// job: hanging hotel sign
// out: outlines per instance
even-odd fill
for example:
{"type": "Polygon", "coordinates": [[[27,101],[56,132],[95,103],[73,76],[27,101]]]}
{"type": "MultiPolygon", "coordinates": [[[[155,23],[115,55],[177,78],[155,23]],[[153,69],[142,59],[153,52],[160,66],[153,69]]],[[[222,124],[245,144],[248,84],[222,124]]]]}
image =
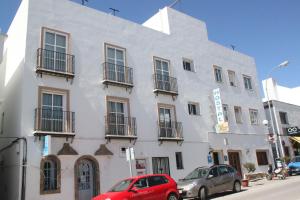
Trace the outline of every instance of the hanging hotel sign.
{"type": "Polygon", "coordinates": [[[291,136],[296,136],[300,135],[300,129],[296,126],[292,127],[287,128],[287,134],[291,136]]]}
{"type": "Polygon", "coordinates": [[[220,90],[219,88],[215,89],[214,88],[213,93],[214,99],[216,111],[217,121],[217,123],[215,127],[217,133],[228,133],[229,131],[229,129],[228,122],[225,122],[224,117],[223,108],[221,99],[220,90]]]}

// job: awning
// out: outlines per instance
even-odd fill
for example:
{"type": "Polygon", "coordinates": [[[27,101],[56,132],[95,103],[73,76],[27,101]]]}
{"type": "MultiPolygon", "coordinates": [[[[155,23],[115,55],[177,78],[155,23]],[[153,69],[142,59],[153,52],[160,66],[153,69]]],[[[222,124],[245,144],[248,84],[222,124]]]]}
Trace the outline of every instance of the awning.
{"type": "Polygon", "coordinates": [[[297,137],[293,136],[295,137],[290,137],[291,139],[299,143],[300,145],[300,136],[298,137],[297,137]]]}

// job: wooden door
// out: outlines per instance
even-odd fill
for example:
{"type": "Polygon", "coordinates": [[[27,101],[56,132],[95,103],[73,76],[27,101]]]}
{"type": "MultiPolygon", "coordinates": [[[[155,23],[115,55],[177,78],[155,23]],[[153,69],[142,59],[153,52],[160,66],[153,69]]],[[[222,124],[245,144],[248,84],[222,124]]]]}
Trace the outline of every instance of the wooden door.
{"type": "Polygon", "coordinates": [[[230,164],[232,166],[242,175],[242,173],[240,161],[239,152],[228,152],[229,165],[230,164]]]}

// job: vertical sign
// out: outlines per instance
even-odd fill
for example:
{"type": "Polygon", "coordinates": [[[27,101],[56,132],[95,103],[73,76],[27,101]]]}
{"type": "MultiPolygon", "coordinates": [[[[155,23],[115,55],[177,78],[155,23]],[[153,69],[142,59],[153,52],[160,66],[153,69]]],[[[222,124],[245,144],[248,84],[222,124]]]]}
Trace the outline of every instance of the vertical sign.
{"type": "Polygon", "coordinates": [[[220,90],[219,88],[213,90],[213,93],[215,105],[216,110],[217,122],[216,126],[215,126],[217,134],[218,133],[227,133],[229,131],[228,122],[225,122],[224,118],[223,107],[221,99],[220,90]]]}
{"type": "Polygon", "coordinates": [[[136,159],[135,158],[134,154],[134,150],[133,147],[128,147],[130,148],[126,148],[126,158],[129,163],[130,175],[132,178],[132,162],[131,164],[132,160],[136,159]]]}

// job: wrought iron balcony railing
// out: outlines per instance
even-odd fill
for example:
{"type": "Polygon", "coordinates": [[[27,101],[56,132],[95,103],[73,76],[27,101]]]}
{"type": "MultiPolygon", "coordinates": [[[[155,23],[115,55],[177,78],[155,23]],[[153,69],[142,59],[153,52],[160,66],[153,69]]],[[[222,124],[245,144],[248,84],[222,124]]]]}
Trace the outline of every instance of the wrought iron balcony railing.
{"type": "Polygon", "coordinates": [[[161,140],[172,140],[179,141],[183,140],[183,131],[182,124],[181,122],[173,121],[159,121],[158,124],[158,139],[161,140]]]}
{"type": "Polygon", "coordinates": [[[174,95],[178,95],[178,89],[177,80],[176,78],[165,75],[159,74],[155,74],[153,75],[154,83],[154,92],[171,94],[174,95]]]}
{"type": "Polygon", "coordinates": [[[75,56],[73,55],[68,54],[55,51],[48,50],[39,48],[37,51],[37,63],[36,72],[41,74],[44,73],[62,76],[65,76],[70,78],[74,77],[75,73],[75,56]]]}
{"type": "Polygon", "coordinates": [[[35,111],[35,126],[34,128],[35,134],[40,135],[49,135],[54,134],[52,135],[59,134],[57,135],[63,134],[67,134],[74,135],[75,131],[75,114],[74,112],[59,110],[48,109],[36,108],[35,111]]]}
{"type": "Polygon", "coordinates": [[[132,68],[121,65],[114,64],[112,63],[107,62],[103,63],[103,83],[106,84],[116,85],[128,87],[133,87],[133,70],[132,68]]]}
{"type": "Polygon", "coordinates": [[[106,138],[136,138],[137,136],[137,130],[136,123],[136,119],[132,117],[126,117],[114,114],[110,114],[106,116],[105,117],[105,134],[106,138]]]}

